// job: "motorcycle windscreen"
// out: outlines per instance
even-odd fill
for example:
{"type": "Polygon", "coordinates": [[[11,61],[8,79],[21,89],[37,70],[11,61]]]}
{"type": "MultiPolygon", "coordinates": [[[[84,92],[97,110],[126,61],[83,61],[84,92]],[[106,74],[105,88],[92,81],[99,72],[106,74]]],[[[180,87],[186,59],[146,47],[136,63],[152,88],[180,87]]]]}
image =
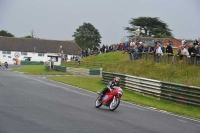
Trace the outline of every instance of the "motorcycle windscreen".
{"type": "Polygon", "coordinates": [[[113,97],[113,95],[109,95],[107,94],[102,98],[102,102],[109,102],[113,97]]]}

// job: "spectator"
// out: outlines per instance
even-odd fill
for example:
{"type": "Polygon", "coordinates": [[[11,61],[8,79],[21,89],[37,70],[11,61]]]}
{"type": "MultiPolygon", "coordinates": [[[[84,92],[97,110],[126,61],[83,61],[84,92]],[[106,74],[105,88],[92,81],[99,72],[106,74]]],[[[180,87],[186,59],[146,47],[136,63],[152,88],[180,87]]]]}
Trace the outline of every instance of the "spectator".
{"type": "Polygon", "coordinates": [[[77,56],[78,65],[80,65],[80,63],[81,57],[79,56],[77,56]]]}
{"type": "Polygon", "coordinates": [[[101,49],[101,53],[104,53],[105,49],[105,45],[103,44],[101,49]]]}
{"type": "Polygon", "coordinates": [[[90,56],[91,52],[89,47],[88,50],[88,56],[90,56]]]}
{"type": "Polygon", "coordinates": [[[128,40],[125,44],[125,49],[128,49],[129,45],[129,44],[128,40]]]}
{"type": "Polygon", "coordinates": [[[159,44],[156,44],[155,57],[156,55],[156,62],[159,62],[161,57],[163,54],[163,52],[159,44]]]}
{"type": "Polygon", "coordinates": [[[192,52],[191,51],[191,55],[195,55],[199,54],[200,51],[198,51],[198,45],[195,45],[192,52]]]}
{"type": "Polygon", "coordinates": [[[193,44],[190,44],[188,50],[189,55],[191,56],[191,54],[194,50],[193,44]]]}
{"type": "Polygon", "coordinates": [[[135,44],[131,39],[130,46],[132,49],[135,44]]]}
{"type": "Polygon", "coordinates": [[[182,41],[182,45],[186,46],[184,45],[186,45],[186,40],[184,38],[182,41]]]}
{"type": "Polygon", "coordinates": [[[191,54],[191,55],[196,56],[196,60],[199,61],[200,59],[200,57],[195,55],[198,55],[200,52],[199,50],[198,52],[198,45],[195,45],[192,53],[191,54]]]}
{"type": "Polygon", "coordinates": [[[88,51],[86,47],[85,51],[85,55],[87,58],[88,54],[88,51]]]}
{"type": "Polygon", "coordinates": [[[189,53],[187,49],[183,47],[185,46],[183,45],[182,44],[180,54],[181,56],[186,55],[188,57],[189,57],[189,53]]]}
{"type": "Polygon", "coordinates": [[[168,54],[173,54],[173,50],[172,47],[170,43],[167,43],[166,52],[168,54]]]}
{"type": "Polygon", "coordinates": [[[150,47],[148,45],[144,44],[143,47],[143,52],[150,52],[150,47]]]}
{"type": "Polygon", "coordinates": [[[61,55],[62,59],[62,63],[65,59],[65,55],[63,54],[61,55]]]}
{"type": "Polygon", "coordinates": [[[52,56],[50,61],[51,63],[51,69],[55,68],[54,67],[54,62],[52,56]]]}
{"type": "Polygon", "coordinates": [[[81,56],[84,57],[84,50],[81,51],[81,56]]]}
{"type": "Polygon", "coordinates": [[[154,56],[156,54],[157,44],[157,42],[153,42],[155,43],[153,50],[154,56]]]}
{"type": "Polygon", "coordinates": [[[197,39],[196,38],[194,41],[194,46],[199,44],[198,43],[197,39]]]}
{"type": "Polygon", "coordinates": [[[159,44],[157,44],[156,47],[155,55],[159,56],[163,55],[162,49],[161,48],[159,44]]]}

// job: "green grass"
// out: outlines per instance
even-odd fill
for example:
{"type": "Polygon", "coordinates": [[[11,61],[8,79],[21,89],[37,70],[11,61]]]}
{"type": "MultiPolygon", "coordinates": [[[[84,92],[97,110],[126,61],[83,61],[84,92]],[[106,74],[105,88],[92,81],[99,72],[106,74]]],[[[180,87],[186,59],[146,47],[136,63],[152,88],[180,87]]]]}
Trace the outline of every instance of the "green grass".
{"type": "MultiPolygon", "coordinates": [[[[176,114],[183,115],[191,117],[200,119],[200,108],[196,107],[180,106],[178,106],[168,101],[162,100],[157,100],[153,98],[144,96],[133,92],[132,91],[124,90],[124,94],[122,98],[122,100],[127,101],[133,102],[133,103],[142,105],[154,107],[158,109],[164,110],[175,113],[176,114]]],[[[92,77],[92,78],[87,77],[87,78],[82,76],[76,77],[65,77],[67,76],[63,77],[62,76],[60,77],[53,77],[49,78],[49,79],[61,82],[67,84],[83,88],[83,89],[88,90],[94,92],[103,91],[101,90],[107,86],[103,84],[102,85],[101,78],[96,78],[92,77]]]]}
{"type": "Polygon", "coordinates": [[[10,70],[13,71],[23,72],[29,75],[70,75],[70,73],[64,72],[51,71],[47,71],[45,70],[45,66],[43,65],[28,65],[26,66],[22,67],[24,68],[17,68],[10,70]]]}
{"type": "Polygon", "coordinates": [[[109,72],[113,72],[118,73],[131,75],[141,77],[152,79],[169,82],[177,83],[182,84],[195,86],[199,86],[200,84],[200,70],[199,72],[200,67],[198,66],[186,66],[180,63],[176,65],[168,64],[156,63],[152,61],[142,60],[140,60],[130,61],[129,56],[128,54],[123,54],[123,51],[119,51],[117,52],[113,52],[102,54],[95,56],[86,57],[81,59],[82,61],[101,62],[103,63],[103,71],[109,72]]]}

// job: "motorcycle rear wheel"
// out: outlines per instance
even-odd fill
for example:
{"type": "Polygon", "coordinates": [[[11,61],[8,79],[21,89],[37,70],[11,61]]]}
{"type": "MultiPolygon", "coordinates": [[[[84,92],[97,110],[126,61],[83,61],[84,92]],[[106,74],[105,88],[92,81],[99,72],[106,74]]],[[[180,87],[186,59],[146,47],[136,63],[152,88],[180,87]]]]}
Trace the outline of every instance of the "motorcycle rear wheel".
{"type": "Polygon", "coordinates": [[[113,111],[119,106],[120,102],[120,98],[115,98],[115,100],[113,99],[114,100],[110,103],[109,108],[110,111],[113,111]]]}
{"type": "Polygon", "coordinates": [[[100,96],[99,95],[95,101],[95,107],[97,108],[101,107],[103,103],[102,102],[100,98],[102,97],[100,96]]]}

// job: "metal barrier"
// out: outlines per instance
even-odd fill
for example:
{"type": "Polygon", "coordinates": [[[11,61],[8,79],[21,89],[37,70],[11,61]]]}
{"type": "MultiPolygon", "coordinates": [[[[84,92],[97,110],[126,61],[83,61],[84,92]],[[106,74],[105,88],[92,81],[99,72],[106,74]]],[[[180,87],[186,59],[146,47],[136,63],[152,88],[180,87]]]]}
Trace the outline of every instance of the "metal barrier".
{"type": "Polygon", "coordinates": [[[103,72],[102,77],[102,82],[106,84],[110,81],[114,79],[113,78],[117,76],[121,78],[121,87],[125,89],[127,89],[140,93],[151,96],[155,97],[172,101],[176,103],[196,106],[200,106],[200,87],[188,86],[182,84],[178,84],[166,82],[159,81],[157,80],[153,80],[145,78],[142,78],[134,76],[118,74],[118,73],[103,72]]]}
{"type": "Polygon", "coordinates": [[[145,78],[141,78],[139,77],[126,75],[125,81],[126,83],[125,88],[131,90],[147,95],[153,96],[156,97],[160,97],[161,89],[161,82],[157,80],[153,80],[145,78]]]}
{"type": "Polygon", "coordinates": [[[181,84],[170,83],[166,82],[162,82],[161,91],[161,98],[173,101],[177,103],[185,104],[190,105],[200,106],[200,87],[188,86],[181,84]]]}

